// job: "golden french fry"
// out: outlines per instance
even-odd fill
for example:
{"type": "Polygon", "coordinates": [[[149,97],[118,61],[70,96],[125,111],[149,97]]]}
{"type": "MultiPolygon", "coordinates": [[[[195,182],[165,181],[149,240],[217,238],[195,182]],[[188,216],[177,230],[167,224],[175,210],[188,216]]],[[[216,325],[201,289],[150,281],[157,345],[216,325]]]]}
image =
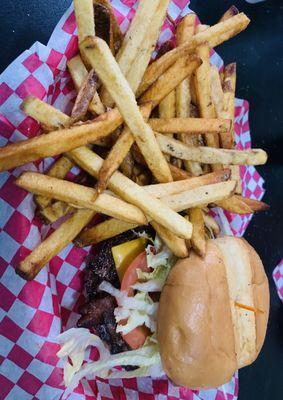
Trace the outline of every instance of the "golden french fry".
{"type": "Polygon", "coordinates": [[[242,194],[242,180],[240,174],[240,167],[238,166],[232,165],[228,167],[231,169],[231,179],[237,181],[236,193],[238,194],[242,194]]]}
{"type": "Polygon", "coordinates": [[[126,222],[115,219],[109,219],[94,226],[94,227],[84,230],[86,231],[81,232],[79,236],[75,239],[75,245],[79,247],[85,247],[91,245],[96,244],[102,241],[106,240],[119,234],[139,226],[136,224],[130,224],[126,222]]]}
{"type": "MultiPolygon", "coordinates": [[[[47,174],[48,176],[55,177],[60,179],[64,179],[67,174],[74,165],[74,164],[71,160],[64,156],[60,157],[57,161],[56,160],[49,170],[47,174]]],[[[42,196],[35,196],[35,200],[36,202],[42,209],[50,205],[52,199],[42,196]]]]}
{"type": "MultiPolygon", "coordinates": [[[[194,79],[190,76],[182,81],[176,89],[176,116],[185,118],[190,117],[191,111],[191,93],[190,82],[194,79]]],[[[185,16],[178,26],[176,34],[177,42],[178,47],[192,38],[195,32],[196,14],[189,14],[185,16]]],[[[202,174],[202,169],[200,164],[195,162],[189,161],[184,161],[184,165],[186,170],[192,173],[192,175],[197,176],[202,174]]],[[[194,135],[189,137],[187,135],[183,135],[182,131],[177,136],[180,140],[186,144],[191,146],[198,145],[198,135],[194,135]]]]}
{"type": "Polygon", "coordinates": [[[154,134],[148,124],[145,123],[136,102],[135,97],[112,54],[109,48],[105,42],[98,38],[93,39],[89,37],[84,41],[82,45],[84,53],[111,95],[124,118],[126,123],[130,129],[151,171],[158,181],[163,182],[167,182],[172,180],[171,172],[165,159],[159,148],[154,134]]]}
{"type": "Polygon", "coordinates": [[[214,184],[226,181],[230,179],[230,172],[229,168],[224,170],[221,170],[197,177],[193,177],[183,180],[179,180],[179,181],[162,184],[154,184],[143,187],[147,192],[156,197],[161,198],[166,196],[175,194],[189,190],[206,185],[214,184]]]}
{"type": "Polygon", "coordinates": [[[194,55],[184,56],[178,59],[175,64],[174,64],[161,75],[159,75],[158,79],[154,83],[139,99],[140,104],[150,101],[153,103],[153,108],[160,103],[160,101],[188,76],[193,73],[194,70],[200,66],[201,62],[200,58],[194,55]]]}
{"type": "Polygon", "coordinates": [[[202,210],[199,208],[193,208],[189,210],[188,211],[189,219],[190,221],[193,225],[193,233],[190,242],[192,247],[196,253],[202,257],[206,256],[205,255],[206,249],[205,231],[205,227],[203,215],[202,210]]]}
{"type": "Polygon", "coordinates": [[[238,14],[239,14],[239,10],[235,7],[237,6],[232,5],[223,15],[219,21],[220,22],[226,21],[228,19],[238,14]]]}
{"type": "Polygon", "coordinates": [[[188,256],[188,251],[185,240],[180,238],[172,233],[162,226],[152,221],[151,224],[159,236],[166,245],[172,252],[176,257],[180,258],[184,258],[188,256]]]}
{"type": "Polygon", "coordinates": [[[237,64],[233,63],[226,66],[224,70],[224,80],[223,84],[224,100],[224,107],[222,112],[220,115],[230,118],[233,122],[233,125],[232,125],[228,135],[220,135],[222,148],[230,149],[234,147],[234,111],[235,107],[234,104],[235,98],[236,76],[236,65],[237,64]]]}
{"type": "Polygon", "coordinates": [[[267,155],[265,151],[261,149],[240,150],[228,149],[220,149],[209,147],[190,147],[177,140],[162,134],[156,133],[156,137],[161,150],[166,154],[185,160],[190,160],[208,164],[215,164],[220,163],[226,165],[261,165],[266,163],[267,159],[267,155]]]}
{"type": "Polygon", "coordinates": [[[90,36],[94,36],[95,34],[94,16],[93,1],[91,0],[74,0],[74,7],[75,13],[78,29],[78,33],[79,45],[86,37],[90,36]]]}
{"type": "Polygon", "coordinates": [[[264,211],[269,209],[269,205],[263,202],[253,199],[243,197],[235,194],[236,195],[232,196],[229,200],[223,200],[216,203],[216,205],[230,212],[240,214],[245,214],[252,213],[260,211],[264,211]]]}
{"type": "MultiPolygon", "coordinates": [[[[230,130],[231,126],[231,120],[227,119],[215,119],[195,118],[180,117],[176,118],[150,118],[148,122],[154,131],[158,131],[160,133],[184,133],[183,137],[196,134],[202,134],[207,132],[211,134],[226,133],[230,130]]],[[[185,144],[190,145],[189,142],[185,144]]]]}
{"type": "Polygon", "coordinates": [[[95,190],[72,182],[61,180],[37,173],[29,172],[25,172],[16,180],[16,184],[20,187],[25,189],[35,194],[39,194],[59,200],[68,203],[77,208],[86,208],[129,222],[136,222],[142,224],[146,224],[148,221],[140,209],[117,198],[104,193],[102,194],[94,201],[93,200],[95,190]]]}
{"type": "Polygon", "coordinates": [[[213,103],[215,108],[216,115],[219,119],[219,117],[223,111],[224,107],[224,94],[223,92],[221,80],[218,68],[214,65],[211,65],[210,73],[211,81],[211,95],[213,103]]]}
{"type": "Polygon", "coordinates": [[[0,149],[0,171],[4,171],[36,160],[45,157],[53,156],[70,151],[75,148],[94,142],[99,139],[104,137],[117,128],[123,121],[121,116],[117,109],[114,109],[98,117],[89,123],[87,123],[60,130],[54,131],[44,135],[38,136],[33,138],[8,145],[0,149]]]}
{"type": "MultiPolygon", "coordinates": [[[[119,52],[116,57],[117,61],[122,72],[126,78],[133,92],[135,93],[140,83],[150,60],[151,55],[156,43],[162,25],[164,21],[169,0],[161,0],[149,2],[146,0],[140,0],[136,13],[126,34],[119,52]]],[[[106,88],[103,88],[101,94],[102,99],[104,104],[109,107],[113,107],[114,103],[109,93],[106,88]]]]}
{"type": "Polygon", "coordinates": [[[61,226],[50,235],[40,244],[24,259],[16,269],[16,273],[26,280],[32,280],[49,261],[56,255],[69,243],[73,240],[94,216],[95,212],[91,210],[78,210],[66,221],[61,224],[61,226]]]}
{"type": "Polygon", "coordinates": [[[196,34],[193,39],[170,51],[158,59],[149,66],[145,73],[141,84],[137,93],[137,98],[143,93],[156,81],[158,77],[166,71],[173,63],[177,61],[179,57],[185,54],[190,54],[194,52],[197,46],[203,43],[207,42],[210,48],[213,48],[222,43],[228,40],[242,31],[247,27],[250,21],[248,17],[243,13],[238,14],[225,21],[220,22],[209,28],[206,31],[196,34]]]}
{"type": "MultiPolygon", "coordinates": [[[[176,97],[175,90],[172,90],[159,104],[159,117],[162,118],[174,118],[176,115],[176,97]]],[[[169,162],[170,160],[170,156],[166,156],[167,161],[169,162]]],[[[173,135],[171,132],[171,136],[173,137],[173,135]]]]}
{"type": "MultiPolygon", "coordinates": [[[[77,91],[79,91],[88,75],[88,72],[79,54],[68,61],[67,64],[68,68],[77,91]]],[[[99,115],[104,113],[105,111],[104,105],[103,105],[97,92],[95,92],[93,98],[90,103],[89,106],[89,111],[95,115],[99,115]]]]}
{"type": "MultiPolygon", "coordinates": [[[[181,216],[167,207],[159,200],[155,198],[145,191],[144,188],[138,185],[119,172],[117,170],[109,180],[109,189],[111,190],[122,198],[137,206],[148,216],[171,231],[178,236],[182,238],[190,238],[191,232],[191,225],[181,216]]],[[[102,166],[103,160],[97,155],[89,149],[85,147],[72,150],[72,157],[74,161],[91,175],[97,177],[99,170],[102,166]]]]}
{"type": "MultiPolygon", "coordinates": [[[[211,90],[210,67],[210,48],[208,43],[204,43],[196,48],[196,54],[202,59],[202,63],[200,67],[196,70],[195,76],[195,80],[197,99],[200,115],[203,118],[215,118],[216,115],[214,105],[212,101],[211,90]]],[[[206,146],[219,148],[219,137],[208,133],[203,136],[205,136],[206,146]]],[[[208,29],[203,25],[198,25],[197,32],[202,32],[208,29]]],[[[214,166],[214,168],[220,168],[220,166],[214,166]]]]}
{"type": "MultiPolygon", "coordinates": [[[[119,137],[104,161],[99,173],[97,185],[97,190],[99,194],[106,189],[108,182],[110,178],[116,170],[118,170],[120,166],[129,152],[134,141],[133,135],[131,133],[130,129],[126,126],[119,137]]],[[[151,105],[150,103],[141,107],[141,112],[144,118],[147,120],[150,114],[151,110],[151,105]]],[[[126,172],[126,176],[130,177],[131,177],[132,173],[130,176],[126,172]]]]}
{"type": "Polygon", "coordinates": [[[214,237],[219,235],[220,231],[220,229],[215,219],[210,215],[204,212],[203,211],[203,215],[205,226],[208,230],[210,232],[212,231],[214,237]]]}
{"type": "MultiPolygon", "coordinates": [[[[73,207],[68,204],[61,201],[55,201],[55,202],[45,207],[40,210],[39,215],[43,220],[46,224],[54,223],[56,221],[62,217],[76,210],[73,207]]],[[[45,197],[43,198],[45,199],[49,199],[52,203],[52,199],[45,197]]],[[[36,196],[34,197],[38,197],[40,196],[36,196]]]]}

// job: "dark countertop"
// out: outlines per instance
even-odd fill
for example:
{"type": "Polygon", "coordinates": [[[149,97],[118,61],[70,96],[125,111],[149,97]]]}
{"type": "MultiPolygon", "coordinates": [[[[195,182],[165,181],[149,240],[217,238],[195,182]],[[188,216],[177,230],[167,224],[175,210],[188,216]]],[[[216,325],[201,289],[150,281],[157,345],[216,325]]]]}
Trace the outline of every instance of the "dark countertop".
{"type": "MultiPolygon", "coordinates": [[[[255,5],[248,4],[243,0],[210,0],[204,1],[192,0],[191,5],[204,23],[213,24],[230,5],[234,4],[242,11],[246,12],[252,21],[247,30],[227,44],[223,45],[217,50],[227,63],[237,60],[237,96],[246,99],[250,102],[250,123],[253,143],[253,147],[263,147],[269,154],[269,164],[258,169],[266,181],[266,194],[264,200],[271,205],[270,211],[255,216],[245,236],[258,251],[263,261],[270,280],[271,296],[271,313],[266,341],[263,350],[256,363],[240,372],[240,400],[282,399],[283,385],[283,307],[276,293],[271,274],[274,267],[283,256],[282,233],[283,209],[282,202],[283,164],[282,159],[283,139],[283,73],[283,0],[271,0],[255,5]]],[[[46,1],[36,0],[0,0],[0,17],[1,27],[0,46],[1,50],[0,71],[4,69],[13,59],[37,40],[45,44],[59,19],[71,2],[71,0],[50,0],[46,1]]]]}

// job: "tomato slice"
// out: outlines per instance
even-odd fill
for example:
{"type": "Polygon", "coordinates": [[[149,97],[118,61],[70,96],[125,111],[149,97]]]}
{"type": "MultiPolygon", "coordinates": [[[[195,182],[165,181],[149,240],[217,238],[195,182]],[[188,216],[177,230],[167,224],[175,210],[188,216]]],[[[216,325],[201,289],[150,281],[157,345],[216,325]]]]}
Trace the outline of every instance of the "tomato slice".
{"type": "MultiPolygon", "coordinates": [[[[134,296],[134,290],[130,287],[138,281],[138,277],[136,271],[137,269],[141,269],[144,272],[150,272],[150,268],[147,266],[146,251],[140,253],[130,265],[127,269],[124,275],[121,285],[121,290],[127,292],[128,296],[134,296]]],[[[127,334],[122,336],[123,338],[129,346],[133,349],[137,349],[141,347],[144,343],[147,337],[150,333],[150,331],[147,327],[143,326],[139,326],[127,334]]],[[[123,321],[119,322],[123,324],[123,321]]]]}

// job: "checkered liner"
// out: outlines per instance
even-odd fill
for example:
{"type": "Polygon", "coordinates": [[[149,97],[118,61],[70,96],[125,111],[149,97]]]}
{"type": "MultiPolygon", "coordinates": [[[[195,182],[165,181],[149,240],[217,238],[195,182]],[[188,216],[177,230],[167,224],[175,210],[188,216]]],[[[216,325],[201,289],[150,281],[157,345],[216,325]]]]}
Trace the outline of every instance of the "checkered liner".
{"type": "Polygon", "coordinates": [[[282,259],[273,272],[273,277],[277,290],[279,297],[283,302],[283,259],[282,259]]]}
{"type": "MultiPolygon", "coordinates": [[[[0,361],[1,365],[0,386],[0,399],[60,399],[64,389],[62,385],[62,365],[56,356],[58,349],[56,337],[61,330],[74,326],[78,318],[78,309],[84,300],[81,294],[84,262],[88,249],[78,249],[71,245],[67,247],[49,263],[32,282],[27,282],[15,275],[14,268],[56,226],[47,227],[42,225],[35,215],[35,206],[30,195],[13,184],[14,180],[24,170],[45,171],[54,159],[43,160],[0,174],[0,265],[1,269],[0,292],[1,299],[0,318],[0,361]]],[[[70,111],[71,101],[75,94],[72,83],[66,68],[66,61],[77,53],[77,38],[75,17],[71,6],[58,23],[46,47],[37,42],[33,46],[18,57],[0,76],[0,146],[39,134],[39,126],[34,120],[24,115],[19,107],[23,99],[28,95],[34,95],[52,104],[66,113],[70,111]]],[[[70,400],[116,399],[139,400],[162,399],[205,399],[209,400],[236,399],[238,392],[238,378],[236,374],[230,383],[220,388],[203,391],[193,391],[175,386],[167,379],[154,379],[150,378],[106,381],[102,379],[83,381],[70,396],[70,400]]],[[[235,129],[239,148],[250,148],[250,139],[248,117],[248,102],[237,99],[236,108],[235,129]]],[[[169,14],[160,37],[160,43],[170,38],[174,33],[174,25],[172,21],[176,22],[189,11],[187,0],[175,0],[170,3],[169,14]]],[[[260,199],[263,195],[263,180],[252,166],[241,170],[245,196],[260,199]]],[[[136,0],[112,0],[116,15],[121,28],[125,32],[135,12],[136,0]]],[[[237,235],[243,235],[251,216],[239,216],[225,213],[233,233],[237,235]]],[[[224,64],[214,51],[211,60],[220,67],[224,64]]],[[[78,172],[74,168],[73,175],[78,172]]]]}

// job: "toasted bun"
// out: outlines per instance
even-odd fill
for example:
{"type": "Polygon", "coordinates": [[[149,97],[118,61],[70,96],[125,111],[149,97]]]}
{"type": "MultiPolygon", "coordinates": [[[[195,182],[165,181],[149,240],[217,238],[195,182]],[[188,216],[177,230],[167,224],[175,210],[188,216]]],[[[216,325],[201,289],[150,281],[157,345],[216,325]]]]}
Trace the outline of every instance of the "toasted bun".
{"type": "Polygon", "coordinates": [[[179,260],[170,272],[162,292],[159,305],[157,334],[163,367],[166,373],[176,384],[194,388],[206,388],[219,386],[229,381],[237,369],[254,361],[262,346],[265,335],[269,309],[269,293],[267,279],[260,258],[248,243],[241,239],[229,237],[208,241],[206,256],[202,259],[194,253],[187,259],[179,260]],[[259,312],[250,311],[239,306],[246,305],[259,312]]]}

